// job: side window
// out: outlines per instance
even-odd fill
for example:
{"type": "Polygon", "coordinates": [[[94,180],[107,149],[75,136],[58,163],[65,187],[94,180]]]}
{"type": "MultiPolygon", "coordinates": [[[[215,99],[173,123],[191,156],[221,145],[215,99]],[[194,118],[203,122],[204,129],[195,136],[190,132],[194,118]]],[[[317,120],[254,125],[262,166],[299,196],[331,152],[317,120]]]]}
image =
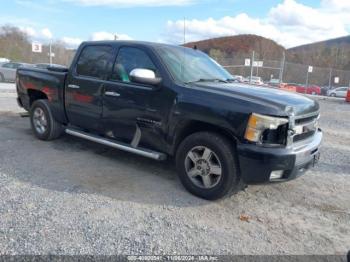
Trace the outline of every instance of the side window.
{"type": "Polygon", "coordinates": [[[112,69],[113,61],[113,48],[109,46],[86,46],[83,50],[77,62],[76,71],[78,75],[91,77],[95,78],[104,79],[109,75],[112,69]]]}
{"type": "Polygon", "coordinates": [[[148,69],[154,71],[157,76],[157,71],[156,67],[146,52],[138,48],[130,47],[122,47],[119,51],[112,75],[111,80],[114,80],[126,82],[130,82],[129,75],[132,70],[137,68],[144,69],[148,69]]]}
{"type": "Polygon", "coordinates": [[[3,64],[3,67],[6,68],[13,68],[12,63],[6,63],[8,64],[3,64]]]}

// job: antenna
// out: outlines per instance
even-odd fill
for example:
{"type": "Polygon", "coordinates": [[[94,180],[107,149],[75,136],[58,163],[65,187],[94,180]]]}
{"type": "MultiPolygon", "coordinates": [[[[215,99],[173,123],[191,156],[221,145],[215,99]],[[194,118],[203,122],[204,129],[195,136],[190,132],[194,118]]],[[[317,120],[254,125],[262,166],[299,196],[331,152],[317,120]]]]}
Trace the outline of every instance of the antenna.
{"type": "Polygon", "coordinates": [[[186,50],[185,48],[186,40],[186,17],[184,17],[183,24],[184,28],[183,26],[183,58],[181,62],[181,75],[183,79],[184,77],[184,64],[186,63],[185,59],[186,61],[186,52],[185,54],[186,50]]]}

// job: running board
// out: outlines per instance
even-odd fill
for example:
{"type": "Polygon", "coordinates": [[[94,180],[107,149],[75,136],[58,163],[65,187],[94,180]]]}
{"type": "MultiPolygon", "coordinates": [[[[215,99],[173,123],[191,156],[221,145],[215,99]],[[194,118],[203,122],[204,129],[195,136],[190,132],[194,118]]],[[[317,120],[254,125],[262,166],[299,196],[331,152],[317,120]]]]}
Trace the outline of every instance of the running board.
{"type": "Polygon", "coordinates": [[[139,155],[156,160],[160,161],[161,160],[165,160],[167,156],[166,155],[166,154],[142,148],[135,148],[130,145],[121,142],[117,142],[110,139],[105,138],[95,135],[78,130],[67,128],[65,131],[67,134],[88,140],[94,142],[107,146],[114,148],[132,153],[139,155]]]}

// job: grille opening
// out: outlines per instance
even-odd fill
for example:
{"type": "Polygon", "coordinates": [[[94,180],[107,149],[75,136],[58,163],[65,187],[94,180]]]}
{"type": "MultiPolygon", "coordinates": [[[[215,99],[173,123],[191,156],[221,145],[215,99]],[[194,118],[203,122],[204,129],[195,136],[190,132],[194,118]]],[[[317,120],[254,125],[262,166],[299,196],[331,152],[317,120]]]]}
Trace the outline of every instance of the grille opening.
{"type": "Polygon", "coordinates": [[[298,142],[307,139],[311,137],[316,134],[317,129],[312,126],[315,122],[319,116],[318,114],[316,115],[298,119],[295,120],[295,125],[303,128],[303,133],[295,135],[293,138],[293,142],[298,142]]]}
{"type": "Polygon", "coordinates": [[[311,122],[315,119],[318,118],[318,115],[315,115],[313,116],[305,118],[297,119],[296,118],[295,123],[296,125],[300,125],[306,123],[311,122]]]}
{"type": "Polygon", "coordinates": [[[313,131],[305,133],[298,135],[294,136],[293,141],[296,142],[306,139],[313,136],[314,135],[316,131],[313,131]]]}

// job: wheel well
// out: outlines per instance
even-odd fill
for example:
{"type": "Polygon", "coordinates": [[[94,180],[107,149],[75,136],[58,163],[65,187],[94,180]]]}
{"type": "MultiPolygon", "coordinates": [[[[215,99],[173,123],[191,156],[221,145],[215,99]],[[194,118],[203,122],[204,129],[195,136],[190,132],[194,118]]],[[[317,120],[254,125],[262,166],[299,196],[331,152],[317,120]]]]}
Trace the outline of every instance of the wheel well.
{"type": "Polygon", "coordinates": [[[47,95],[41,91],[32,89],[30,89],[26,92],[28,92],[28,95],[30,99],[30,107],[36,100],[43,99],[48,99],[47,95]]]}
{"type": "Polygon", "coordinates": [[[173,152],[175,153],[180,143],[187,137],[195,133],[200,132],[206,131],[218,133],[232,141],[232,145],[234,146],[236,141],[237,141],[237,138],[233,133],[226,129],[212,124],[200,121],[190,121],[183,125],[180,132],[176,135],[174,147],[174,151],[173,152]]]}

